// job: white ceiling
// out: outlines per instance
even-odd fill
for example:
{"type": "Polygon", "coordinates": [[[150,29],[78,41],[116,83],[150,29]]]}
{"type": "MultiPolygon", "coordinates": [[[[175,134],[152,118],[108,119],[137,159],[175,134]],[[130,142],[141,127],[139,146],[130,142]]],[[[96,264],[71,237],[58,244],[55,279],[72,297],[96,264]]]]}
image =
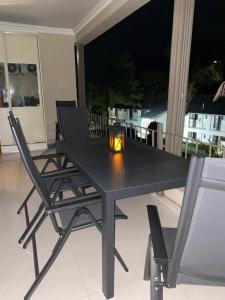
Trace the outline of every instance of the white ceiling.
{"type": "Polygon", "coordinates": [[[107,0],[0,0],[0,21],[34,25],[55,27],[62,28],[68,28],[73,29],[77,27],[87,19],[90,14],[99,11],[105,5],[111,1],[107,0]]]}

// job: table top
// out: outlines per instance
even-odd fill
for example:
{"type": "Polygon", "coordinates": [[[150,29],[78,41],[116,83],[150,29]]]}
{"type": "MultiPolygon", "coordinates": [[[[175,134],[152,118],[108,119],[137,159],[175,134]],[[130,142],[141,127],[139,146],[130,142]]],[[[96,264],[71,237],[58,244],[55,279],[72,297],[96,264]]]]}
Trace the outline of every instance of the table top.
{"type": "Polygon", "coordinates": [[[114,154],[109,151],[106,139],[91,139],[85,143],[61,141],[57,142],[57,151],[62,152],[67,154],[70,160],[77,164],[90,178],[104,194],[113,199],[117,199],[161,191],[174,188],[181,187],[185,185],[188,169],[189,161],[166,152],[152,147],[143,143],[128,139],[126,141],[126,146],[124,152],[114,154]]]}

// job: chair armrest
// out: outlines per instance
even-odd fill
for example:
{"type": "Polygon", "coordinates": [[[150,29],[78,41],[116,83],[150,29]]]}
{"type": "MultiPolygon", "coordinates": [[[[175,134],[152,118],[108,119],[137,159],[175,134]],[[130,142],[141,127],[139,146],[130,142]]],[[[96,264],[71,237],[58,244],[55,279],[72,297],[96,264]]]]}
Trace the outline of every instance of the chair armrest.
{"type": "Polygon", "coordinates": [[[96,192],[86,195],[77,197],[74,197],[60,200],[56,202],[50,207],[46,207],[46,212],[50,214],[53,213],[59,212],[63,210],[72,209],[78,208],[86,206],[90,204],[101,203],[102,199],[102,195],[96,192]]]}
{"type": "Polygon", "coordinates": [[[80,173],[77,168],[73,167],[68,168],[46,172],[42,174],[41,175],[42,178],[48,180],[48,179],[50,180],[62,178],[67,177],[73,175],[73,176],[77,175],[81,174],[80,173]]]}
{"type": "Polygon", "coordinates": [[[56,153],[58,154],[52,153],[54,154],[45,154],[37,156],[33,156],[32,158],[33,160],[48,159],[58,158],[65,157],[65,154],[63,153],[56,153]]]}
{"type": "Polygon", "coordinates": [[[168,258],[165,244],[162,231],[160,220],[158,212],[157,207],[152,205],[148,205],[147,207],[149,222],[151,234],[152,243],[154,255],[154,259],[157,264],[167,264],[169,260],[168,258]]]}

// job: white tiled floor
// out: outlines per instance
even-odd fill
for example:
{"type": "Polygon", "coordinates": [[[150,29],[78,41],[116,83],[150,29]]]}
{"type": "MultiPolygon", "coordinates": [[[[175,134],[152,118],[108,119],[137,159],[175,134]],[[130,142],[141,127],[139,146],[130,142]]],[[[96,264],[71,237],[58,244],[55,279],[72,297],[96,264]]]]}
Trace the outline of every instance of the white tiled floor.
{"type": "MultiPolygon", "coordinates": [[[[34,279],[33,264],[30,247],[25,251],[17,242],[19,236],[23,230],[25,221],[23,215],[17,216],[16,211],[31,186],[31,183],[20,160],[14,154],[0,159],[0,235],[1,239],[0,246],[0,300],[21,300],[34,279]]],[[[57,260],[33,296],[32,300],[105,300],[101,290],[101,237],[95,228],[89,228],[72,234],[57,260]]],[[[125,273],[116,261],[115,292],[114,300],[149,300],[149,282],[143,281],[144,262],[148,235],[148,225],[146,213],[146,203],[157,203],[163,225],[176,226],[178,219],[178,212],[170,207],[153,195],[148,195],[143,197],[136,197],[119,201],[119,205],[129,217],[128,221],[118,221],[116,228],[116,245],[129,267],[129,272],[125,273]]],[[[200,300],[225,299],[225,288],[179,286],[174,290],[164,290],[164,300],[200,300]]],[[[42,264],[50,252],[56,239],[56,235],[53,230],[50,222],[46,221],[40,230],[37,238],[40,260],[42,264]]],[[[37,193],[33,197],[31,210],[35,210],[39,201],[37,193]]]]}

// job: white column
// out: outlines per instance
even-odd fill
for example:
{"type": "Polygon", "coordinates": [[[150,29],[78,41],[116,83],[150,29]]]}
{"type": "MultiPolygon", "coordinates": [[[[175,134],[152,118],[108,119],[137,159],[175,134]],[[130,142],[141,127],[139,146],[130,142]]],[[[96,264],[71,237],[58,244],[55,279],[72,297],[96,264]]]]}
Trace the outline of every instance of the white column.
{"type": "Polygon", "coordinates": [[[171,50],[169,82],[168,101],[167,126],[166,147],[166,151],[173,153],[177,155],[181,155],[182,138],[183,134],[185,113],[186,111],[186,102],[188,81],[190,58],[191,45],[194,10],[195,0],[175,0],[174,5],[173,26],[171,50]]]}

